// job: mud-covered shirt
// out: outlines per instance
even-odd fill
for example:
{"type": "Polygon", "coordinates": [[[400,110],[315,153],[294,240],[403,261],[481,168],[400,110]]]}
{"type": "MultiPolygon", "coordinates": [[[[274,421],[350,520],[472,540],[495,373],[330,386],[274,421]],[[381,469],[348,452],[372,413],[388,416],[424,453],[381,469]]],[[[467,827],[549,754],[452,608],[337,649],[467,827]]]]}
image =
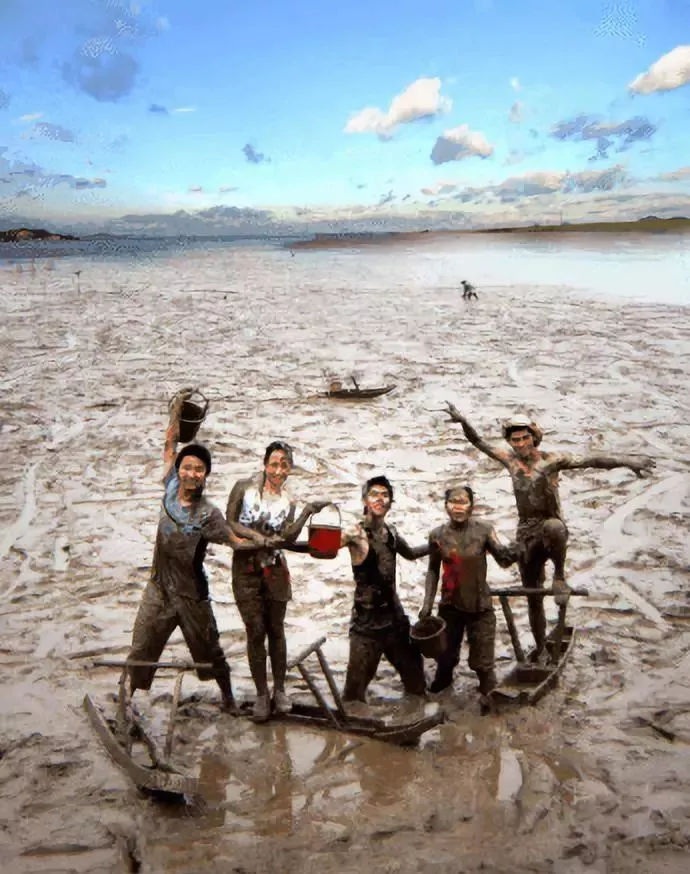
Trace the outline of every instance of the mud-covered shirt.
{"type": "Polygon", "coordinates": [[[363,528],[367,536],[369,547],[366,557],[362,563],[353,566],[353,574],[355,582],[355,591],[350,628],[351,632],[363,634],[374,634],[408,622],[396,591],[396,533],[394,527],[385,525],[381,529],[373,530],[364,525],[363,528]]]}
{"type": "Polygon", "coordinates": [[[181,596],[197,600],[208,599],[208,582],[203,565],[208,542],[230,543],[229,531],[222,513],[203,496],[191,506],[182,506],[178,500],[179,480],[177,471],[173,466],[166,476],[164,483],[165,488],[156,539],[151,576],[151,580],[164,594],[181,596]]]}
{"type": "Polygon", "coordinates": [[[487,581],[487,552],[491,554],[501,566],[509,566],[515,559],[513,547],[502,544],[490,523],[470,518],[465,524],[456,527],[448,523],[433,530],[429,536],[431,554],[441,555],[441,604],[451,605],[464,612],[479,612],[492,608],[492,597],[487,581]]]}

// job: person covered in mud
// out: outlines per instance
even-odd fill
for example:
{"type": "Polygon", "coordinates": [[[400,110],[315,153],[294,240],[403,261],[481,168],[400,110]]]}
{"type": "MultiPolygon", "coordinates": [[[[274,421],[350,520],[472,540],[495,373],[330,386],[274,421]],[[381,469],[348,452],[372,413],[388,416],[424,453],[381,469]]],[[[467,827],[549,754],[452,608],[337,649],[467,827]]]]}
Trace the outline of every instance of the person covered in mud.
{"type": "Polygon", "coordinates": [[[349,635],[350,649],[343,697],[345,701],[366,701],[366,689],[376,673],[381,657],[385,656],[399,674],[407,694],[422,695],[426,692],[422,656],[409,639],[410,624],[398,597],[396,589],[396,555],[412,560],[428,555],[429,545],[411,547],[393,526],[384,521],[393,501],[393,488],[386,476],[374,476],[363,485],[364,519],[348,531],[343,531],[340,546],[347,546],[351,557],[355,588],[349,635]]]}
{"type": "Polygon", "coordinates": [[[429,688],[431,692],[439,692],[452,685],[454,668],[458,665],[463,636],[466,631],[469,645],[469,667],[478,675],[480,695],[486,696],[495,688],[494,651],[496,622],[490,589],[487,583],[487,554],[491,554],[500,567],[508,567],[518,559],[516,549],[501,542],[491,524],[472,517],[474,505],[474,493],[469,485],[453,485],[445,491],[445,505],[448,521],[429,533],[430,550],[423,605],[419,613],[420,620],[431,615],[441,575],[441,595],[438,614],[446,623],[447,647],[437,660],[436,675],[429,688]]]}
{"type": "MultiPolygon", "coordinates": [[[[212,465],[210,452],[204,445],[188,444],[176,453],[179,436],[179,418],[182,404],[192,391],[184,389],[177,393],[171,402],[170,417],[164,443],[164,493],[157,533],[150,579],[144,591],[135,620],[128,661],[157,662],[172,632],[179,626],[194,661],[210,663],[212,668],[199,668],[196,673],[201,680],[215,679],[220,689],[222,709],[237,714],[231,684],[230,669],[220,644],[217,626],[209,597],[209,588],[203,565],[208,542],[226,544],[238,549],[254,546],[248,539],[238,538],[229,528],[220,510],[211,504],[203,493],[212,465]]],[[[131,691],[150,688],[156,668],[133,664],[129,669],[131,691]]]]}
{"type": "MultiPolygon", "coordinates": [[[[466,440],[505,467],[511,476],[518,513],[517,541],[519,556],[518,561],[522,585],[527,588],[544,587],[545,565],[549,559],[553,564],[553,587],[556,603],[562,606],[567,603],[570,590],[565,581],[565,564],[568,530],[563,519],[558,490],[559,471],[589,468],[602,469],[628,467],[639,477],[655,468],[655,460],[645,455],[576,455],[560,452],[545,452],[538,449],[543,434],[536,423],[525,417],[517,417],[503,422],[502,433],[511,449],[503,450],[490,444],[480,436],[463,415],[451,403],[446,402],[451,421],[461,424],[466,440]]],[[[534,657],[539,658],[545,650],[546,636],[546,623],[542,596],[528,596],[529,619],[536,646],[534,657]]]]}
{"type": "Polygon", "coordinates": [[[478,296],[474,286],[466,280],[462,280],[461,284],[463,289],[462,298],[464,300],[468,300],[473,298],[478,300],[478,296]]]}
{"type": "Polygon", "coordinates": [[[268,689],[266,639],[270,656],[273,681],[273,707],[278,714],[291,711],[291,703],[285,691],[285,681],[287,666],[286,642],[284,626],[287,604],[292,595],[289,571],[281,544],[295,541],[309,516],[327,505],[328,501],[313,501],[307,504],[295,519],[296,505],[285,485],[293,466],[293,450],[286,442],[274,441],[265,450],[262,470],[254,476],[236,482],[229,495],[226,516],[231,529],[239,537],[261,536],[266,539],[262,547],[234,552],[232,564],[232,586],[235,600],[246,629],[249,667],[256,689],[253,717],[256,721],[267,721],[271,712],[271,701],[268,689]]]}

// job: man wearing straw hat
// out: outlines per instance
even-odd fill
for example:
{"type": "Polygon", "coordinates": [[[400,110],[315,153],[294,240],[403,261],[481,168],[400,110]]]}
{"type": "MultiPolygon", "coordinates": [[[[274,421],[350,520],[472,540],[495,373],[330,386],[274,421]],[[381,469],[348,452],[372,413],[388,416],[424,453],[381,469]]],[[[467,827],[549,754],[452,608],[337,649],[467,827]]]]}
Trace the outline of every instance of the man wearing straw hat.
{"type": "Polygon", "coordinates": [[[398,597],[396,589],[396,555],[412,560],[428,554],[429,546],[410,547],[402,536],[384,520],[393,502],[393,488],[386,476],[374,476],[363,485],[364,519],[351,530],[342,533],[341,545],[349,548],[355,584],[355,589],[349,636],[350,648],[343,699],[347,701],[366,701],[366,689],[376,673],[381,657],[385,656],[399,674],[407,694],[422,695],[426,692],[422,656],[409,638],[410,624],[398,597]]]}
{"type": "MultiPolygon", "coordinates": [[[[219,641],[218,631],[209,596],[208,584],[203,565],[208,542],[230,545],[235,549],[256,548],[256,543],[237,537],[229,528],[221,512],[206,499],[204,492],[206,480],[211,471],[211,455],[207,448],[199,444],[189,444],[176,454],[181,407],[192,391],[183,389],[172,399],[164,449],[164,493],[150,579],[143,594],[134,624],[132,644],[128,657],[129,662],[157,662],[172,632],[179,626],[194,661],[210,663],[212,668],[199,668],[196,673],[201,680],[215,679],[221,691],[221,708],[237,713],[230,680],[230,669],[219,641]]],[[[131,691],[150,688],[156,668],[148,665],[130,665],[129,670],[131,691]]],[[[256,534],[262,546],[266,539],[256,534]]]]}
{"type": "MultiPolygon", "coordinates": [[[[554,569],[552,585],[557,605],[563,606],[567,603],[570,590],[565,581],[565,563],[568,533],[562,514],[558,490],[558,475],[560,471],[588,468],[608,469],[628,467],[641,477],[655,466],[654,459],[643,455],[602,455],[582,456],[559,452],[545,452],[538,449],[542,439],[542,432],[538,425],[526,417],[520,416],[504,421],[502,428],[503,436],[510,446],[510,450],[503,450],[493,446],[483,439],[460,412],[451,403],[446,402],[451,421],[461,424],[466,440],[505,467],[511,476],[519,519],[516,538],[519,551],[519,568],[523,586],[527,588],[543,588],[546,562],[551,559],[554,569]]],[[[529,619],[536,646],[534,658],[538,659],[545,650],[546,622],[542,596],[528,596],[529,619]]]]}

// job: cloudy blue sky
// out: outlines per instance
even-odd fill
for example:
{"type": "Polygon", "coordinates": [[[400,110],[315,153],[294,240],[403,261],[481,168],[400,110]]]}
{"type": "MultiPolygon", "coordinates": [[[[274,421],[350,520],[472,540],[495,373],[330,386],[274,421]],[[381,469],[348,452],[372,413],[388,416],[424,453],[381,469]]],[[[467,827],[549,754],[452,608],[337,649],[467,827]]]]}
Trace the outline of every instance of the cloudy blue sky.
{"type": "Polygon", "coordinates": [[[336,5],[317,0],[133,0],[0,0],[0,228],[22,221],[76,228],[197,232],[280,226],[338,227],[481,226],[509,223],[690,214],[690,0],[451,0],[354,0],[336,5]]]}

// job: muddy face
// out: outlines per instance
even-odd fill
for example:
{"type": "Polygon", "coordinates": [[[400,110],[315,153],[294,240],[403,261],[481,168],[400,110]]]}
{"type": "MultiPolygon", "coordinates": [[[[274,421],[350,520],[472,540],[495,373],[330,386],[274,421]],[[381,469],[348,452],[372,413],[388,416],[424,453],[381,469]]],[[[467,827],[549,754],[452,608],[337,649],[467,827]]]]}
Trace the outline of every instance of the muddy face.
{"type": "Polygon", "coordinates": [[[531,456],[535,448],[534,437],[531,431],[526,428],[520,428],[512,431],[509,436],[508,441],[518,457],[525,459],[531,456]]]}
{"type": "Polygon", "coordinates": [[[461,524],[467,521],[471,515],[473,506],[470,496],[465,488],[458,488],[450,492],[445,504],[445,508],[448,516],[452,523],[457,524],[461,524]]]}
{"type": "Polygon", "coordinates": [[[189,499],[201,496],[205,484],[207,473],[206,466],[203,460],[189,454],[183,458],[178,469],[178,474],[180,483],[181,497],[189,499]]]}
{"type": "Polygon", "coordinates": [[[388,490],[385,486],[375,485],[368,490],[364,502],[365,513],[372,517],[383,518],[390,508],[391,502],[391,498],[388,490]]]}
{"type": "Polygon", "coordinates": [[[270,455],[264,465],[264,468],[266,481],[272,491],[280,492],[284,484],[292,469],[288,454],[281,450],[274,450],[270,455]]]}

